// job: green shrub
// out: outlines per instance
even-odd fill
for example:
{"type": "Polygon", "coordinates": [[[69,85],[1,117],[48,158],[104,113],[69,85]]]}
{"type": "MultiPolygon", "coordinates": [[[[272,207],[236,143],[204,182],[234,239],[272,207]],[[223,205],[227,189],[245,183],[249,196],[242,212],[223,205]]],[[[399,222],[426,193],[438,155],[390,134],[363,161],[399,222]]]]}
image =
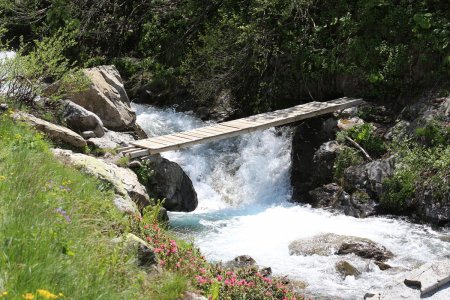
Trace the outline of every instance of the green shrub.
{"type": "Polygon", "coordinates": [[[365,124],[355,126],[345,131],[341,131],[337,137],[338,141],[343,142],[345,141],[345,136],[349,137],[359,144],[371,155],[378,157],[387,152],[387,147],[383,140],[379,137],[375,135],[374,130],[373,124],[369,123],[363,123],[365,124]]]}
{"type": "Polygon", "coordinates": [[[381,206],[387,211],[394,213],[404,213],[409,209],[414,209],[413,205],[409,208],[407,204],[408,200],[413,204],[415,199],[423,197],[423,192],[431,193],[433,200],[438,203],[449,203],[450,199],[450,145],[441,145],[429,148],[414,142],[401,141],[395,145],[393,151],[398,156],[394,175],[383,182],[385,192],[381,198],[381,206]]]}
{"type": "Polygon", "coordinates": [[[424,127],[416,129],[416,136],[422,144],[427,146],[450,145],[450,126],[447,126],[437,120],[433,120],[424,127]]]}
{"type": "Polygon", "coordinates": [[[363,162],[364,161],[361,155],[358,150],[352,148],[346,147],[344,147],[339,153],[334,163],[334,176],[335,180],[339,181],[342,179],[345,169],[346,169],[351,166],[357,165],[363,162]]]}

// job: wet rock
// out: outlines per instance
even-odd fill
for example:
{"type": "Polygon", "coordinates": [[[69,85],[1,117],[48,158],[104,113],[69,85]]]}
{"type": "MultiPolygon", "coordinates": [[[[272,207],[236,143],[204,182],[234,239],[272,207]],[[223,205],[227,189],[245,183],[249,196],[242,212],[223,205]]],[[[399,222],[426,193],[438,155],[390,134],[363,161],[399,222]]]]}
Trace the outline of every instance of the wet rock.
{"type": "Polygon", "coordinates": [[[316,152],[314,153],[313,160],[314,167],[316,172],[315,173],[316,182],[320,181],[326,183],[333,181],[333,171],[334,163],[341,148],[341,147],[337,141],[330,141],[322,144],[316,152]]]}
{"type": "Polygon", "coordinates": [[[378,266],[380,270],[384,271],[393,268],[390,265],[380,261],[375,261],[374,263],[378,266]]]}
{"type": "Polygon", "coordinates": [[[408,286],[412,286],[420,289],[422,296],[432,292],[436,290],[440,287],[450,282],[450,260],[432,263],[427,263],[423,265],[419,268],[409,273],[405,278],[404,283],[408,286]]]}
{"type": "Polygon", "coordinates": [[[386,159],[381,159],[361,165],[349,167],[344,172],[344,187],[346,191],[366,190],[370,197],[378,199],[383,193],[383,181],[387,178],[393,175],[395,166],[395,160],[394,155],[386,159]]]}
{"type": "Polygon", "coordinates": [[[362,274],[361,273],[361,272],[348,262],[344,260],[337,262],[335,266],[337,272],[339,272],[344,278],[347,276],[352,276],[357,277],[362,274]]]}
{"type": "Polygon", "coordinates": [[[241,255],[226,263],[225,265],[230,268],[244,268],[249,267],[256,266],[256,262],[251,256],[247,255],[241,255]]]}
{"type": "Polygon", "coordinates": [[[119,73],[114,66],[100,66],[93,68],[84,70],[84,74],[88,77],[91,82],[90,87],[85,91],[78,92],[70,95],[70,100],[99,116],[103,123],[107,128],[119,131],[125,131],[130,129],[135,122],[136,117],[135,112],[131,109],[129,100],[119,73]]]}
{"type": "Polygon", "coordinates": [[[64,143],[79,149],[84,149],[87,145],[86,141],[81,136],[69,129],[46,121],[38,118],[30,114],[22,112],[18,112],[13,115],[14,119],[23,121],[25,122],[37,130],[42,132],[51,140],[58,144],[64,143]]]}
{"type": "Polygon", "coordinates": [[[165,199],[163,206],[169,211],[177,211],[190,212],[196,209],[198,201],[196,192],[190,179],[178,164],[177,164],[159,156],[152,156],[147,160],[150,164],[151,173],[147,185],[152,197],[156,199],[165,199]]]}
{"type": "Polygon", "coordinates": [[[299,202],[308,203],[309,199],[309,191],[322,185],[328,183],[330,171],[328,167],[330,166],[330,158],[325,164],[318,160],[321,155],[332,157],[334,154],[329,153],[333,144],[328,145],[327,150],[317,154],[317,161],[313,159],[320,146],[326,142],[333,140],[337,131],[336,120],[332,118],[313,118],[305,121],[295,128],[292,140],[292,150],[291,154],[292,158],[291,178],[291,182],[293,189],[293,194],[292,199],[299,202]],[[326,178],[322,178],[317,174],[318,162],[321,166],[321,169],[327,174],[326,178]]]}
{"type": "MultiPolygon", "coordinates": [[[[114,164],[106,162],[100,159],[82,154],[71,152],[73,151],[58,149],[53,149],[53,152],[56,158],[62,162],[80,169],[84,172],[98,178],[102,181],[110,184],[117,194],[126,200],[131,199],[140,209],[151,204],[150,200],[145,187],[139,183],[137,176],[134,172],[129,169],[119,167],[114,164]]],[[[119,209],[121,209],[122,205],[118,205],[119,209]]],[[[118,203],[122,203],[120,200],[118,203]]]]}
{"type": "Polygon", "coordinates": [[[363,218],[374,214],[375,212],[376,203],[369,198],[367,194],[358,191],[350,195],[344,191],[341,187],[334,183],[331,183],[315,189],[309,192],[310,204],[315,208],[332,208],[343,212],[347,215],[359,218],[363,218]]]}
{"type": "Polygon", "coordinates": [[[338,255],[354,254],[363,258],[368,259],[373,259],[377,261],[385,261],[393,257],[393,253],[386,249],[385,247],[377,245],[376,243],[367,239],[362,239],[358,241],[351,241],[342,243],[339,248],[337,252],[338,255]]]}
{"type": "Polygon", "coordinates": [[[290,255],[302,255],[306,256],[315,255],[326,256],[333,255],[339,248],[342,243],[352,241],[365,240],[362,238],[349,236],[345,236],[332,233],[326,233],[324,234],[319,234],[311,237],[299,239],[292,242],[288,245],[290,255]]]}
{"type": "Polygon", "coordinates": [[[332,184],[327,184],[313,190],[309,192],[310,198],[310,204],[315,208],[324,208],[328,207],[337,208],[341,207],[341,204],[346,201],[345,198],[350,198],[349,194],[346,193],[341,187],[334,183],[330,183],[332,184]]]}
{"type": "Polygon", "coordinates": [[[351,236],[345,236],[332,233],[328,233],[324,234],[319,234],[312,237],[304,238],[293,241],[289,245],[289,255],[302,255],[307,256],[314,255],[327,256],[337,254],[341,255],[346,254],[353,253],[364,258],[373,258],[379,261],[385,261],[388,257],[392,257],[392,253],[387,250],[382,246],[377,245],[376,243],[368,239],[351,236]]]}
{"type": "Polygon", "coordinates": [[[422,186],[416,189],[414,199],[406,202],[408,209],[413,210],[424,220],[439,225],[443,225],[450,224],[450,194],[447,194],[447,199],[439,201],[433,196],[433,190],[428,186],[422,187],[422,186]]]}
{"type": "Polygon", "coordinates": [[[81,106],[71,101],[65,100],[67,101],[63,101],[62,118],[69,128],[79,132],[83,132],[87,131],[95,133],[94,137],[102,137],[105,133],[102,122],[98,116],[90,111],[87,110],[81,106]]]}

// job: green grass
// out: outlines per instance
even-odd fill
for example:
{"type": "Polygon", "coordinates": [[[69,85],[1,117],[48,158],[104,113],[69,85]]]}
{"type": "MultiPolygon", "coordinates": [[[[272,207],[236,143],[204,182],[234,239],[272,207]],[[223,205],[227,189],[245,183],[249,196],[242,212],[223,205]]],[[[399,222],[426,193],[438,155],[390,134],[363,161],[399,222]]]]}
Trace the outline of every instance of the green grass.
{"type": "Polygon", "coordinates": [[[21,299],[26,292],[35,294],[38,289],[48,290],[55,294],[63,293],[65,299],[154,299],[141,289],[147,285],[148,276],[139,269],[134,260],[134,255],[127,254],[119,247],[112,244],[110,240],[122,232],[127,232],[131,226],[128,218],[117,211],[113,205],[111,192],[101,192],[98,188],[99,182],[88,176],[56,162],[49,150],[49,144],[43,138],[23,125],[15,124],[8,116],[0,116],[0,299],[2,292],[7,291],[6,299],[21,299]]]}

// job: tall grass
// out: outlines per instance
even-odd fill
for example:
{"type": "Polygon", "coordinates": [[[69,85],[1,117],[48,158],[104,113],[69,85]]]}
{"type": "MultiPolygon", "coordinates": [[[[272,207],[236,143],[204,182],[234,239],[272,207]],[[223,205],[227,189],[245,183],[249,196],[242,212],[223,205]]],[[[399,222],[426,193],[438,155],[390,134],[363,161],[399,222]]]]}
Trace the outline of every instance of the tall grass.
{"type": "Polygon", "coordinates": [[[0,116],[0,298],[3,291],[7,293],[7,299],[20,299],[28,292],[35,296],[38,289],[47,290],[66,299],[127,299],[150,298],[141,290],[146,277],[137,267],[132,257],[109,242],[117,233],[127,231],[130,221],[112,206],[112,193],[99,191],[97,181],[55,161],[49,150],[49,145],[41,136],[23,125],[15,124],[8,116],[0,116]]]}

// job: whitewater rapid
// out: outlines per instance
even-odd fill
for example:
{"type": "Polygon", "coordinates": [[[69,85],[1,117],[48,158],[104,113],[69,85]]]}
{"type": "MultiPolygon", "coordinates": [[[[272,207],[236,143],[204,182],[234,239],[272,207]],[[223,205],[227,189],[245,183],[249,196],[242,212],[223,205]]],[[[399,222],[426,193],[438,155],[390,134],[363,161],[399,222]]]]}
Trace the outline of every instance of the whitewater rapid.
{"type": "MultiPolygon", "coordinates": [[[[198,194],[199,206],[193,213],[170,213],[171,227],[186,238],[192,239],[210,261],[226,261],[243,254],[251,255],[261,266],[270,266],[275,274],[288,276],[308,283],[306,293],[332,295],[347,299],[361,299],[365,292],[379,289],[392,282],[393,278],[426,262],[449,258],[450,251],[449,234],[435,231],[427,226],[416,225],[399,219],[380,217],[358,219],[307,206],[295,205],[289,202],[291,191],[289,176],[291,151],[291,132],[287,127],[281,130],[271,129],[217,142],[199,145],[184,150],[164,153],[164,157],[180,164],[191,179],[198,194]],[[396,255],[387,263],[394,267],[387,271],[380,271],[378,267],[353,255],[344,257],[335,255],[325,257],[319,256],[289,256],[288,243],[300,238],[310,237],[320,233],[333,233],[368,238],[384,246],[396,255]],[[347,260],[364,272],[356,279],[350,275],[344,279],[335,271],[335,263],[343,259],[347,260]]],[[[149,135],[162,135],[207,125],[190,113],[178,113],[173,110],[133,104],[137,112],[137,121],[149,135]]]]}

